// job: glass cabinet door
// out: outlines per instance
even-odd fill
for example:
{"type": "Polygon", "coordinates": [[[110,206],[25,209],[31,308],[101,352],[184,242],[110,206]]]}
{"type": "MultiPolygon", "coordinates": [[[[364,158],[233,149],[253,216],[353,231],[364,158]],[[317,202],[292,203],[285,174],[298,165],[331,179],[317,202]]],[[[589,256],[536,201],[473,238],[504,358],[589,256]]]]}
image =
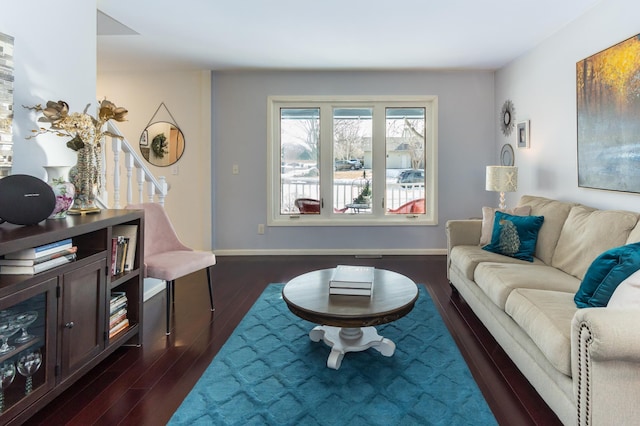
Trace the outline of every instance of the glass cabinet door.
{"type": "Polygon", "coordinates": [[[55,330],[56,308],[55,288],[58,278],[52,278],[25,291],[15,293],[0,300],[0,422],[4,421],[3,417],[13,417],[10,413],[20,411],[25,406],[33,402],[53,387],[55,378],[55,350],[53,334],[55,330]]]}

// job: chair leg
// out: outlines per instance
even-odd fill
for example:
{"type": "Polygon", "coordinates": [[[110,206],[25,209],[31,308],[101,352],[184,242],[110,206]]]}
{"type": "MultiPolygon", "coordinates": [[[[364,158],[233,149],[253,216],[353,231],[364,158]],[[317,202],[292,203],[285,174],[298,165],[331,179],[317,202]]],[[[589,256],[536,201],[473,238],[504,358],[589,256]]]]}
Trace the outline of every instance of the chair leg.
{"type": "Polygon", "coordinates": [[[207,272],[207,276],[209,291],[210,300],[211,312],[215,311],[214,305],[213,294],[213,290],[211,274],[211,267],[207,267],[206,272],[207,272]]]}
{"type": "Polygon", "coordinates": [[[170,322],[171,308],[174,296],[174,280],[167,280],[166,283],[166,335],[170,335],[170,322]]]}

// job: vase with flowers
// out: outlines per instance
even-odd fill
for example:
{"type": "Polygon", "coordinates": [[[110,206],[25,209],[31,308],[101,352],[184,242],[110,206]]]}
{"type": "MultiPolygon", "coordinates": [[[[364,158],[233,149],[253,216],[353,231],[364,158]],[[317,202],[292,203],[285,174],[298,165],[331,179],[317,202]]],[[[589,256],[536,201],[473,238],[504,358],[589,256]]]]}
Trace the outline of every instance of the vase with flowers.
{"type": "Polygon", "coordinates": [[[50,127],[41,127],[33,132],[27,139],[35,137],[41,134],[50,133],[63,137],[68,137],[67,147],[77,152],[77,163],[69,173],[69,180],[75,185],[75,196],[73,206],[67,213],[72,214],[92,213],[101,211],[96,204],[96,196],[100,194],[102,186],[102,141],[105,136],[120,138],[122,137],[105,130],[105,125],[109,120],[124,121],[128,112],[124,107],[119,107],[105,99],[99,102],[98,119],[87,113],[90,104],[87,105],[82,113],[77,112],[69,113],[69,105],[64,101],[48,101],[44,109],[40,104],[26,108],[42,114],[38,122],[50,123],[50,127]]]}

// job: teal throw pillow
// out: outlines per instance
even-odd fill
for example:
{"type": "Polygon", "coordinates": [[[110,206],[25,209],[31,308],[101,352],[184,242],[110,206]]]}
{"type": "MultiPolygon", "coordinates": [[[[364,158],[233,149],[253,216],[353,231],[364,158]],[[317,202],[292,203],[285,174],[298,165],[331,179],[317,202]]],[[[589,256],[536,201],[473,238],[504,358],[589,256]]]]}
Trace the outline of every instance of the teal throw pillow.
{"type": "Polygon", "coordinates": [[[611,296],[619,284],[640,269],[640,243],[634,243],[608,250],[597,257],[592,263],[588,269],[574,298],[577,308],[594,307],[606,307],[611,296]]]}
{"type": "Polygon", "coordinates": [[[491,243],[483,247],[485,250],[523,260],[533,262],[533,257],[535,250],[539,231],[544,221],[544,216],[518,216],[496,211],[495,215],[493,232],[492,236],[491,243]]]}

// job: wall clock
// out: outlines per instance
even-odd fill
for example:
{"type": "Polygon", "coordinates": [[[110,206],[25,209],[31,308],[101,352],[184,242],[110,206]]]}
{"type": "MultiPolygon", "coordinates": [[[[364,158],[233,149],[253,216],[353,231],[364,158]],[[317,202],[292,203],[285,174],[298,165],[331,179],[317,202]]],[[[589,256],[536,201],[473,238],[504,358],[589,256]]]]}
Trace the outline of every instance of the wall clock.
{"type": "Polygon", "coordinates": [[[503,105],[501,110],[500,121],[500,125],[502,133],[506,136],[509,136],[512,132],[515,126],[515,108],[511,100],[506,100],[503,105]]]}

